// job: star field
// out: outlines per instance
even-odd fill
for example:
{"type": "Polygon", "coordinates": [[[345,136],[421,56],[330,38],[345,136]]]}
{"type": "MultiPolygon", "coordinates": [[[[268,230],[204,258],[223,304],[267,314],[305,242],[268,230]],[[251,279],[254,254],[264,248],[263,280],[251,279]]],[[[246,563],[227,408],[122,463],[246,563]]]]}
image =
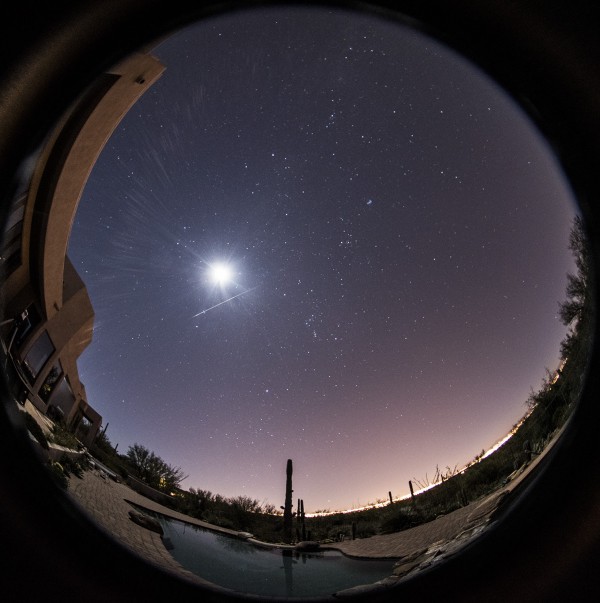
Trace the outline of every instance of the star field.
{"type": "Polygon", "coordinates": [[[438,43],[407,28],[370,16],[316,9],[271,9],[215,17],[176,33],[151,51],[167,66],[162,78],[132,107],[107,144],[89,180],[73,228],[69,254],[88,288],[96,314],[94,341],[78,362],[90,402],[103,416],[109,439],[123,452],[138,441],[190,475],[183,486],[283,503],[286,458],[294,459],[294,489],[310,509],[346,507],[408,492],[408,480],[447,465],[463,464],[502,437],[523,414],[530,388],[539,386],[546,367],[555,368],[565,330],[556,315],[572,265],[567,239],[575,209],[573,197],[549,149],[517,106],[483,74],[438,43]],[[215,284],[209,271],[217,263],[226,263],[232,273],[215,284]]]}

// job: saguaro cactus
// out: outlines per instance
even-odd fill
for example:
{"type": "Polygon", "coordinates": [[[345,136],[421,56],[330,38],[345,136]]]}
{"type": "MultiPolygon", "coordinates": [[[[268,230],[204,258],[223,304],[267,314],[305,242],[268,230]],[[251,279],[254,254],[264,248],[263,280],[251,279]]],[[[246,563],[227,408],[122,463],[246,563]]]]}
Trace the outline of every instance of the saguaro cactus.
{"type": "Polygon", "coordinates": [[[292,459],[287,459],[286,476],[286,489],[284,510],[283,519],[283,535],[284,541],[288,543],[292,541],[292,496],[293,492],[292,485],[292,476],[293,470],[292,459]]]}
{"type": "Polygon", "coordinates": [[[297,516],[297,528],[298,538],[304,541],[307,539],[307,535],[305,521],[304,503],[303,499],[298,499],[297,516]]]}

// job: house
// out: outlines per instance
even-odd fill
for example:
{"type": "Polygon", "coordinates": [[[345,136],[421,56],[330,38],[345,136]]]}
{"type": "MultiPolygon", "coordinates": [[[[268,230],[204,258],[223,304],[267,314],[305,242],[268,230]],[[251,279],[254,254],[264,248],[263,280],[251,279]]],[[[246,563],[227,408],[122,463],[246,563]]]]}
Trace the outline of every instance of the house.
{"type": "Polygon", "coordinates": [[[6,217],[0,248],[0,338],[6,357],[5,370],[15,397],[23,404],[28,401],[40,412],[54,420],[62,419],[84,444],[90,445],[101,427],[102,417],[89,402],[78,372],[77,360],[93,339],[94,310],[84,282],[67,256],[68,242],[77,207],[90,173],[108,139],[123,117],[138,99],[162,74],[164,66],[150,54],[136,53],[99,77],[77,100],[56,126],[51,134],[23,167],[13,200],[6,217]]]}

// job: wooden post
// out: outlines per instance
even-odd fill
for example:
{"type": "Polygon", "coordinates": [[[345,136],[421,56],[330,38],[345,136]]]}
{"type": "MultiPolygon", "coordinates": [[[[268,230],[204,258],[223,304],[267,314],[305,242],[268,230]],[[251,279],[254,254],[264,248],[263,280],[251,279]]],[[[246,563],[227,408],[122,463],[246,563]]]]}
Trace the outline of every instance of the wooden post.
{"type": "Polygon", "coordinates": [[[416,501],[413,488],[412,481],[409,480],[409,485],[411,496],[412,503],[414,511],[416,512],[417,508],[416,503],[416,501]]]}
{"type": "Polygon", "coordinates": [[[352,540],[355,540],[356,534],[356,522],[352,522],[352,527],[351,525],[352,533],[352,540]]]}
{"type": "Polygon", "coordinates": [[[389,496],[390,504],[393,504],[392,494],[391,491],[388,492],[389,496]]]}

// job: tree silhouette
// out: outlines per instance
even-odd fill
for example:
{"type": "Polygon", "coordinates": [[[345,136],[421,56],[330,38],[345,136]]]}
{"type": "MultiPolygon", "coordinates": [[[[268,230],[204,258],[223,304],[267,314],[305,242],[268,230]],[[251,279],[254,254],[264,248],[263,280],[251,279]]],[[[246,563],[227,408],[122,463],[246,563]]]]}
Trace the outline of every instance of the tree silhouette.
{"type": "Polygon", "coordinates": [[[592,292],[591,283],[591,263],[590,252],[582,220],[576,215],[570,235],[569,247],[573,253],[577,269],[577,275],[567,274],[568,281],[566,291],[568,299],[560,304],[560,316],[563,323],[567,326],[575,323],[575,329],[587,321],[592,308],[591,301],[592,292]]]}
{"type": "Polygon", "coordinates": [[[127,457],[140,479],[150,486],[167,492],[177,487],[187,477],[179,467],[173,467],[167,464],[166,462],[143,446],[137,443],[127,449],[127,457]]]}
{"type": "Polygon", "coordinates": [[[579,392],[581,381],[586,370],[591,342],[594,317],[594,287],[591,254],[582,219],[576,215],[570,235],[569,247],[574,255],[577,273],[567,275],[566,300],[559,305],[559,314],[562,322],[571,329],[561,344],[561,357],[565,364],[564,375],[576,394],[579,392]]]}

